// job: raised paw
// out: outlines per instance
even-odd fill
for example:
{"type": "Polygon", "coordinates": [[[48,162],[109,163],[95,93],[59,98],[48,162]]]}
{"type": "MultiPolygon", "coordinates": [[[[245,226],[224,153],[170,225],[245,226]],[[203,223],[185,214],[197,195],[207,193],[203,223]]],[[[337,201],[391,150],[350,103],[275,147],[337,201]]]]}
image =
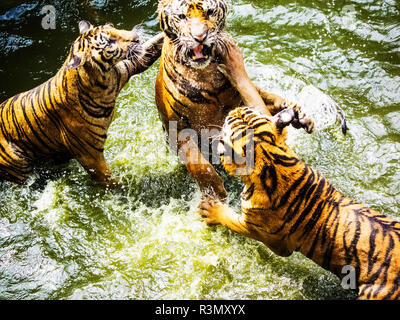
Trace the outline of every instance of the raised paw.
{"type": "Polygon", "coordinates": [[[207,199],[203,199],[203,200],[199,206],[201,216],[208,226],[209,225],[213,225],[220,224],[221,222],[221,215],[223,212],[224,208],[224,204],[218,201],[208,198],[207,199]]]}
{"type": "Polygon", "coordinates": [[[295,103],[291,103],[285,102],[282,106],[282,111],[275,116],[276,118],[278,128],[283,128],[291,124],[294,128],[298,129],[303,128],[307,133],[311,134],[314,130],[314,121],[310,118],[303,112],[302,107],[295,103]]]}

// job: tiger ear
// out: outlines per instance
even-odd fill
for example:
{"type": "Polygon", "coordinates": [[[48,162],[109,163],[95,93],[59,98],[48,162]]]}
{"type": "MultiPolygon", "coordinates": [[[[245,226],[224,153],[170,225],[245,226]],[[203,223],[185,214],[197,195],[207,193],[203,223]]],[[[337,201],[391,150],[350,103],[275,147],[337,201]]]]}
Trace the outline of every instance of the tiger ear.
{"type": "Polygon", "coordinates": [[[78,27],[79,25],[79,30],[80,34],[83,34],[89,31],[89,30],[93,29],[93,25],[88,22],[83,20],[84,21],[80,21],[78,27]]]}
{"type": "Polygon", "coordinates": [[[84,63],[83,59],[77,56],[73,55],[71,60],[70,61],[67,65],[67,68],[70,69],[76,69],[84,64],[84,63]]]}

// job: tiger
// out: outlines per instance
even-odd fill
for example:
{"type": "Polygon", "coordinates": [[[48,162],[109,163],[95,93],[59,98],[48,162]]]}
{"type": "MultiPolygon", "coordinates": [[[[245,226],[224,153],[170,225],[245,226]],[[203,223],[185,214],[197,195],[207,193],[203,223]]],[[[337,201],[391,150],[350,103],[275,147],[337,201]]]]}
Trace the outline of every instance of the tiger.
{"type": "Polygon", "coordinates": [[[161,33],[142,45],[135,30],[129,31],[116,29],[111,23],[96,27],[86,21],[82,21],[78,24],[80,35],[71,46],[70,51],[64,63],[55,76],[32,90],[18,94],[2,103],[0,107],[0,181],[10,181],[22,184],[33,172],[34,168],[46,161],[61,163],[76,159],[90,175],[93,180],[100,185],[112,187],[118,184],[112,177],[104,156],[104,147],[107,137],[107,133],[113,117],[116,100],[121,90],[132,76],[148,69],[160,56],[164,35],[161,33]]]}
{"type": "MultiPolygon", "coordinates": [[[[231,39],[230,35],[224,32],[228,9],[225,0],[159,0],[158,15],[161,29],[165,34],[160,63],[160,67],[155,86],[156,94],[155,98],[157,107],[164,129],[169,137],[170,146],[176,151],[185,165],[189,174],[195,179],[204,198],[212,196],[221,200],[226,199],[227,195],[222,179],[209,160],[215,153],[215,148],[211,148],[211,154],[202,146],[201,151],[199,139],[204,131],[213,132],[221,128],[226,117],[230,111],[246,102],[246,97],[241,97],[237,89],[233,87],[224,74],[218,69],[221,52],[226,51],[226,41],[231,39]],[[192,130],[196,133],[180,139],[178,134],[188,129],[192,130]]],[[[294,104],[277,95],[266,92],[255,86],[253,88],[259,93],[253,96],[256,100],[256,106],[259,111],[272,116],[285,108],[294,104]]]]}
{"type": "MultiPolygon", "coordinates": [[[[205,200],[200,206],[201,214],[208,225],[221,224],[241,234],[263,243],[279,256],[288,257],[296,250],[327,270],[343,279],[353,271],[354,279],[354,290],[358,290],[357,298],[363,300],[400,299],[400,222],[342,195],[322,174],[306,165],[286,143],[287,127],[302,112],[299,106],[288,108],[273,116],[263,115],[250,105],[232,110],[225,121],[218,146],[218,150],[223,165],[230,174],[237,176],[239,168],[248,173],[238,176],[245,185],[241,198],[241,216],[227,205],[213,200],[205,200]],[[234,159],[243,155],[251,144],[254,157],[254,165],[244,168],[245,164],[237,164],[234,159]]],[[[235,84],[244,76],[240,72],[234,71],[239,69],[232,60],[242,61],[237,48],[233,47],[228,60],[225,70],[235,84]]],[[[311,133],[313,129],[312,120],[304,116],[303,121],[311,133]]],[[[250,81],[247,85],[242,82],[238,88],[241,93],[249,89],[250,81]]]]}

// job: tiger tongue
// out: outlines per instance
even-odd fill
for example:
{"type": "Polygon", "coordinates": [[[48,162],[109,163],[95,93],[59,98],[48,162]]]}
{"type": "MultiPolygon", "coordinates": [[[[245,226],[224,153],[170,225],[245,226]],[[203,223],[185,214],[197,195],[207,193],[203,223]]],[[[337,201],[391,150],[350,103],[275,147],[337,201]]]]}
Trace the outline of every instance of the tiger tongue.
{"type": "Polygon", "coordinates": [[[204,47],[203,45],[200,45],[198,46],[194,48],[193,47],[194,56],[194,60],[205,58],[202,52],[202,51],[204,47]]]}

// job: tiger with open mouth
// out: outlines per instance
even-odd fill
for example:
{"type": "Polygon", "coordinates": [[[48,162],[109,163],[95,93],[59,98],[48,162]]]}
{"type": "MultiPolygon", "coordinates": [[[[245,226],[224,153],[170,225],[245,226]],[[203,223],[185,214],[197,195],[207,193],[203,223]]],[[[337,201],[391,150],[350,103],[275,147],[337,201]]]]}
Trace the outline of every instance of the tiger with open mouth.
{"type": "MultiPolygon", "coordinates": [[[[204,130],[212,131],[222,126],[225,118],[231,110],[241,105],[246,99],[241,97],[237,89],[233,87],[226,77],[218,68],[219,55],[226,50],[226,41],[231,38],[223,32],[226,23],[227,11],[227,3],[223,0],[160,0],[158,10],[160,25],[166,36],[164,41],[160,63],[160,70],[156,82],[156,103],[164,128],[170,135],[170,140],[175,146],[188,171],[197,182],[203,195],[223,200],[228,197],[221,178],[209,161],[209,154],[202,154],[199,147],[199,138],[204,130]],[[198,136],[172,141],[170,127],[174,122],[178,133],[191,128],[198,136]]],[[[260,112],[273,115],[292,104],[279,96],[265,92],[254,86],[261,97],[258,102],[260,112]]]]}

